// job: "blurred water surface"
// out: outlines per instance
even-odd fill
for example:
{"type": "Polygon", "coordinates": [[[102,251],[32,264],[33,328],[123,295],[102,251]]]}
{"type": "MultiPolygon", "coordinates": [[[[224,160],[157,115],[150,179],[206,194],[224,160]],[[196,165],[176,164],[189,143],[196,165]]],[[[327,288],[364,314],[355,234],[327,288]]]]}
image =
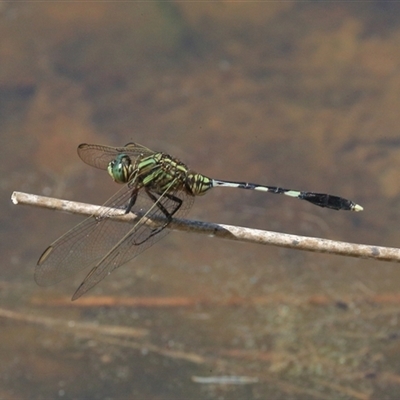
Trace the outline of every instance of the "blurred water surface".
{"type": "Polygon", "coordinates": [[[323,210],[297,200],[237,190],[216,189],[195,202],[190,218],[326,238],[396,247],[400,241],[398,222],[400,151],[398,129],[400,121],[400,6],[396,3],[371,2],[363,4],[289,1],[272,3],[12,3],[0,3],[0,60],[1,210],[0,249],[3,261],[1,271],[0,398],[9,399],[154,399],[338,399],[396,399],[400,389],[399,265],[299,252],[174,233],[129,264],[116,271],[74,304],[68,301],[84,274],[47,289],[37,287],[31,277],[38,258],[47,245],[80,221],[80,217],[12,205],[9,198],[14,190],[100,204],[119,188],[105,174],[81,163],[75,149],[82,142],[120,146],[131,141],[177,156],[197,171],[216,178],[248,181],[341,195],[365,206],[360,214],[323,210]]]}

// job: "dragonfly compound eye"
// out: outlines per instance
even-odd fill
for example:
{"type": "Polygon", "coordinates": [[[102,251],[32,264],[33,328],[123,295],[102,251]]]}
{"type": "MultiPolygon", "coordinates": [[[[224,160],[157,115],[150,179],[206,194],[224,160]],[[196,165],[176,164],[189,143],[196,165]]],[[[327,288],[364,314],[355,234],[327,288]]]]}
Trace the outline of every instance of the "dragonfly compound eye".
{"type": "Polygon", "coordinates": [[[114,180],[115,180],[114,175],[114,170],[115,160],[114,160],[110,162],[109,163],[107,167],[107,170],[109,174],[113,179],[114,180]]]}
{"type": "Polygon", "coordinates": [[[131,160],[128,156],[121,154],[115,159],[110,162],[107,169],[109,174],[115,182],[120,183],[128,183],[132,168],[131,160]]]}

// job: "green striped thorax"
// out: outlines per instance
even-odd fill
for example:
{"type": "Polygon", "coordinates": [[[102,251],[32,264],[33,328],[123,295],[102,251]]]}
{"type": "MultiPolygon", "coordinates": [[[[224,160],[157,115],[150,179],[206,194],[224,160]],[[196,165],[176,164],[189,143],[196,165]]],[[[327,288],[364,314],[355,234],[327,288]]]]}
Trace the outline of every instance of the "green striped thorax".
{"type": "Polygon", "coordinates": [[[149,156],[138,157],[134,162],[127,154],[121,153],[113,160],[108,165],[108,172],[115,182],[125,184],[134,181],[138,188],[142,187],[146,187],[160,194],[167,192],[172,192],[178,190],[183,190],[188,194],[193,196],[202,195],[213,186],[213,181],[209,178],[188,169],[188,167],[180,161],[164,153],[155,153],[149,156]]]}

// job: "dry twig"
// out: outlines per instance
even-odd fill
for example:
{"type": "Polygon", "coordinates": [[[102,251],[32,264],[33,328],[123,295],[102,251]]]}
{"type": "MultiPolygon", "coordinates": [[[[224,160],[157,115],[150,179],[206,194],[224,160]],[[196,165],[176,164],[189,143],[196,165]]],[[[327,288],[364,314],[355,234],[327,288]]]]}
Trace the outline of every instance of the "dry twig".
{"type": "MultiPolygon", "coordinates": [[[[228,239],[261,244],[266,244],[293,249],[361,258],[367,258],[382,261],[400,262],[400,249],[369,245],[358,244],[282,233],[235,226],[180,219],[175,219],[168,225],[168,229],[199,233],[220,238],[228,239]]],[[[11,199],[14,204],[32,205],[38,207],[95,217],[99,216],[100,206],[83,203],[63,200],[19,192],[13,192],[11,199]]],[[[108,217],[125,223],[132,223],[136,220],[137,216],[132,213],[124,214],[123,210],[116,210],[108,217]]]]}

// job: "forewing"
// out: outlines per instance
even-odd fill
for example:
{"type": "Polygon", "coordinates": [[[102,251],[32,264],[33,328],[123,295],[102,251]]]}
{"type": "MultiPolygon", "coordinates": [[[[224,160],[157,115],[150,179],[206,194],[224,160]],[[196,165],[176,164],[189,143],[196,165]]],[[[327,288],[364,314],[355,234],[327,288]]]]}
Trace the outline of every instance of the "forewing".
{"type": "Polygon", "coordinates": [[[38,284],[42,286],[51,285],[64,279],[68,276],[97,262],[115,246],[118,241],[132,229],[132,225],[127,223],[123,223],[107,218],[113,213],[121,213],[126,207],[129,202],[133,189],[129,185],[125,185],[100,208],[100,216],[87,218],[58,239],[47,248],[40,258],[35,270],[35,279],[38,284]]]}
{"type": "MultiPolygon", "coordinates": [[[[75,293],[72,299],[75,300],[97,284],[114,270],[139,254],[151,246],[166,235],[170,231],[166,228],[167,222],[165,215],[143,189],[132,211],[135,213],[146,214],[132,227],[113,248],[113,249],[106,254],[90,272],[75,293]],[[150,225],[146,216],[153,221],[150,225]]],[[[174,213],[173,217],[182,218],[188,211],[192,205],[194,198],[182,191],[177,191],[173,192],[169,192],[169,196],[163,196],[158,201],[169,213],[173,213],[176,209],[178,203],[173,197],[180,199],[182,203],[178,210],[174,213]]],[[[154,191],[152,196],[159,197],[154,191]]]]}
{"type": "Polygon", "coordinates": [[[78,155],[85,163],[98,169],[107,170],[108,164],[120,154],[123,153],[128,155],[134,159],[141,155],[149,155],[153,153],[151,150],[139,144],[134,143],[130,143],[123,147],[114,147],[101,145],[91,144],[80,144],[77,149],[78,155]]]}

